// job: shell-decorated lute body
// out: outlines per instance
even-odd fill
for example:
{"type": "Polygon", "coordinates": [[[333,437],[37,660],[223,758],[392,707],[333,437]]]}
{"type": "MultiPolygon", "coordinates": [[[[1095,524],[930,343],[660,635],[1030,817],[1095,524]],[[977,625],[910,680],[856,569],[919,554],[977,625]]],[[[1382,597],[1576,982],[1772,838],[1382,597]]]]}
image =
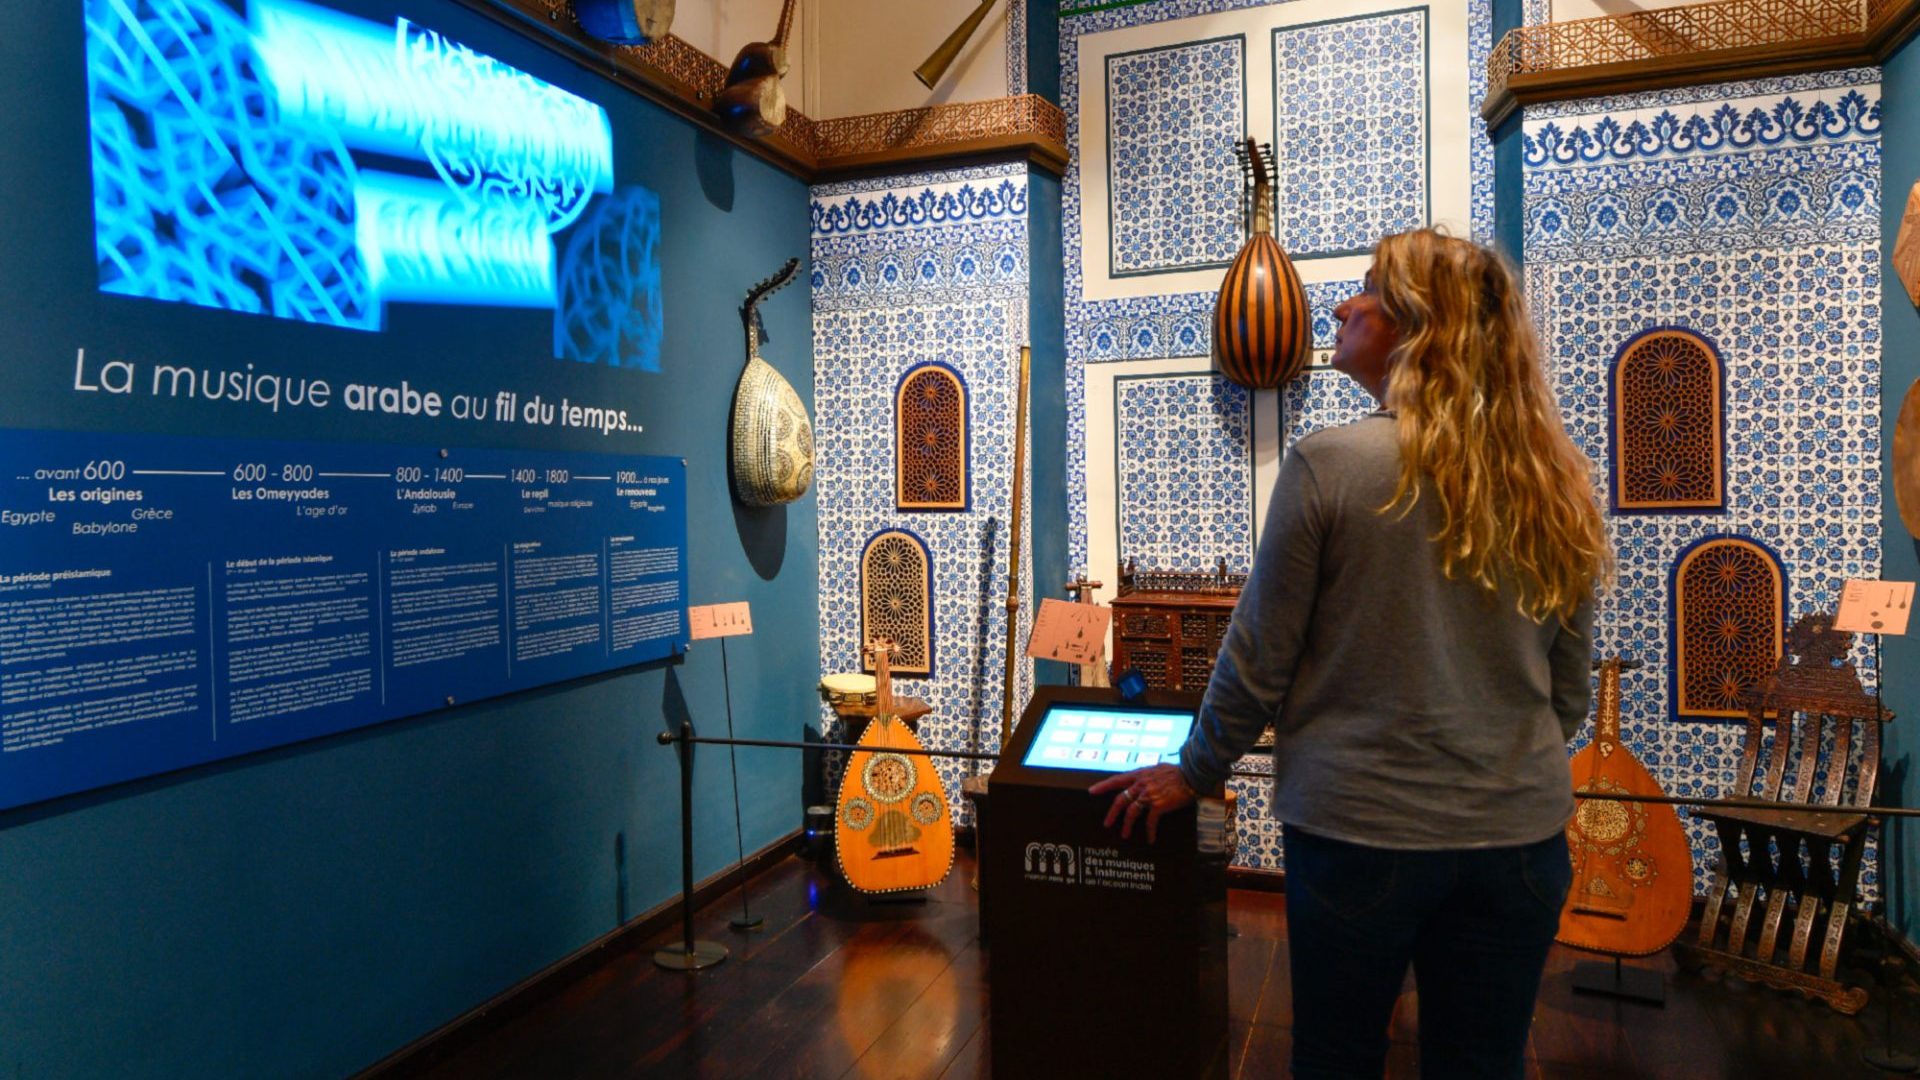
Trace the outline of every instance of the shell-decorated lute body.
{"type": "Polygon", "coordinates": [[[748,358],[735,392],[731,417],[731,451],[734,486],[741,500],[752,505],[771,506],[795,501],[810,489],[814,471],[814,438],[804,403],[786,379],[759,355],[757,304],[793,278],[799,260],[791,259],[777,274],[753,288],[742,310],[747,336],[748,358]]]}

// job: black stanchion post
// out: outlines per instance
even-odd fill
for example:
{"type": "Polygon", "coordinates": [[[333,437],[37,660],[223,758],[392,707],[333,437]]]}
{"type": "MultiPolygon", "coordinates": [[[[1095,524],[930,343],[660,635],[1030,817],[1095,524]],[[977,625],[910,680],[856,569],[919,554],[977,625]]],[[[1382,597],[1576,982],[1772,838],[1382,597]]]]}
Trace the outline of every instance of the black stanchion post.
{"type": "MultiPolygon", "coordinates": [[[[695,940],[693,932],[692,770],[693,729],[691,723],[683,722],[677,737],[680,772],[683,870],[683,941],[680,946],[661,949],[654,954],[656,964],[670,969],[692,971],[711,967],[725,960],[729,953],[726,947],[716,942],[695,940]]],[[[676,741],[676,736],[663,732],[659,738],[663,743],[676,741]]]]}
{"type": "MultiPolygon", "coordinates": [[[[739,886],[742,909],[739,916],[729,921],[730,927],[741,932],[759,929],[763,924],[763,918],[752,916],[749,909],[737,770],[737,749],[731,744],[728,748],[732,779],[733,799],[736,823],[736,836],[740,882],[739,886]]],[[[723,636],[720,640],[723,665],[723,687],[726,697],[726,708],[729,740],[735,737],[730,694],[730,679],[727,665],[726,640],[723,636]]]]}

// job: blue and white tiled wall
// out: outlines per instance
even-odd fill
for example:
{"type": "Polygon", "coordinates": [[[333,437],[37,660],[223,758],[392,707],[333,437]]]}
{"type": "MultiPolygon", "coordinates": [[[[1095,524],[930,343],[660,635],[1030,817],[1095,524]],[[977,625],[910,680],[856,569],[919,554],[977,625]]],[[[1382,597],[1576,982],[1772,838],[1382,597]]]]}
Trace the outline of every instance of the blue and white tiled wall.
{"type": "MultiPolygon", "coordinates": [[[[930,749],[996,749],[1001,713],[1018,347],[1028,341],[1028,179],[1025,165],[1000,165],[817,186],[812,191],[812,290],[822,671],[860,671],[861,557],[867,540],[884,528],[904,528],[924,540],[933,561],[933,675],[895,680],[896,693],[925,698],[935,711],[919,723],[921,741],[930,749]],[[927,360],[945,363],[960,376],[969,394],[969,507],[966,511],[903,512],[894,508],[894,393],[903,373],[927,360]]],[[[967,819],[957,782],[975,770],[955,759],[934,759],[958,820],[967,819]]],[[[1016,710],[1031,689],[1032,663],[1017,664],[1016,710]]],[[[1022,537],[1022,580],[1031,582],[1031,544],[1022,537]]],[[[842,735],[829,709],[821,708],[822,731],[842,735]]],[[[1020,640],[1024,642],[1032,611],[1022,604],[1020,640]]],[[[1032,469],[1021,473],[1030,507],[1032,469]]]]}
{"type": "MultiPolygon", "coordinates": [[[[1219,556],[1237,571],[1250,565],[1259,517],[1282,449],[1306,433],[1366,414],[1373,402],[1345,377],[1320,367],[1279,393],[1252,394],[1210,371],[1211,315],[1222,268],[1240,248],[1239,180],[1229,147],[1247,134],[1275,143],[1276,235],[1300,268],[1314,317],[1313,349],[1332,348],[1332,307],[1356,290],[1377,236],[1443,219],[1482,238],[1492,233],[1492,156],[1480,115],[1481,71],[1491,44],[1491,4],[1329,3],[1324,0],[1157,0],[1097,10],[1062,9],[1062,89],[1072,160],[1063,184],[1067,355],[1069,566],[1111,583],[1113,554],[1159,568],[1210,569],[1219,556]]],[[[1235,781],[1241,804],[1239,866],[1278,869],[1279,828],[1266,812],[1269,790],[1260,781],[1235,781]]]]}
{"type": "MultiPolygon", "coordinates": [[[[1676,326],[1698,332],[1717,346],[1725,369],[1726,512],[1612,516],[1619,579],[1598,610],[1595,652],[1643,658],[1647,666],[1623,677],[1622,736],[1671,795],[1727,794],[1737,762],[1742,724],[1674,719],[1671,709],[1670,570],[1684,548],[1705,536],[1734,533],[1756,538],[1780,556],[1787,582],[1789,616],[1834,605],[1843,580],[1880,575],[1880,97],[1877,70],[1867,69],[1528,107],[1523,118],[1527,287],[1571,434],[1597,465],[1603,485],[1610,466],[1608,372],[1623,342],[1651,326],[1676,326]]],[[[1718,845],[1705,825],[1690,821],[1700,888],[1718,845]]],[[[1872,685],[1872,655],[1862,647],[1854,658],[1872,685]]]]}

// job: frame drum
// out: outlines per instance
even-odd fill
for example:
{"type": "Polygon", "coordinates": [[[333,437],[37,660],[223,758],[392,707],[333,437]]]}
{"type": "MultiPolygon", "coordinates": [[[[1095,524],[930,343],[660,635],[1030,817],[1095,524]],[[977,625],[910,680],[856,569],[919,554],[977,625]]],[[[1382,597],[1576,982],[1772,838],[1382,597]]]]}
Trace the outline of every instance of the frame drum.
{"type": "Polygon", "coordinates": [[[819,691],[825,703],[835,707],[865,707],[870,709],[877,706],[877,685],[874,675],[862,673],[838,673],[824,676],[819,683],[819,691]]]}

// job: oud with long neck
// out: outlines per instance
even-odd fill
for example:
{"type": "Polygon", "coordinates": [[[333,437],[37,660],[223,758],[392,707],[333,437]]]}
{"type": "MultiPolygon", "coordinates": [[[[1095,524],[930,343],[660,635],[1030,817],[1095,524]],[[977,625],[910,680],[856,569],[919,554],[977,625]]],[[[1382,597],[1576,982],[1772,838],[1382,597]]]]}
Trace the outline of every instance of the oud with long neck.
{"type": "Polygon", "coordinates": [[[875,676],[876,712],[874,722],[879,723],[891,722],[895,714],[890,675],[890,657],[900,649],[890,638],[875,638],[864,649],[868,664],[874,668],[875,676]]]}
{"type": "Polygon", "coordinates": [[[1659,785],[1620,738],[1621,672],[1642,666],[1636,661],[1612,657],[1601,662],[1594,736],[1569,762],[1576,807],[1566,831],[1574,872],[1556,940],[1575,947],[1622,956],[1649,955],[1677,938],[1689,915],[1692,893],[1691,848],[1672,806],[1581,797],[1586,794],[1644,796],[1663,795],[1659,785]]]}

